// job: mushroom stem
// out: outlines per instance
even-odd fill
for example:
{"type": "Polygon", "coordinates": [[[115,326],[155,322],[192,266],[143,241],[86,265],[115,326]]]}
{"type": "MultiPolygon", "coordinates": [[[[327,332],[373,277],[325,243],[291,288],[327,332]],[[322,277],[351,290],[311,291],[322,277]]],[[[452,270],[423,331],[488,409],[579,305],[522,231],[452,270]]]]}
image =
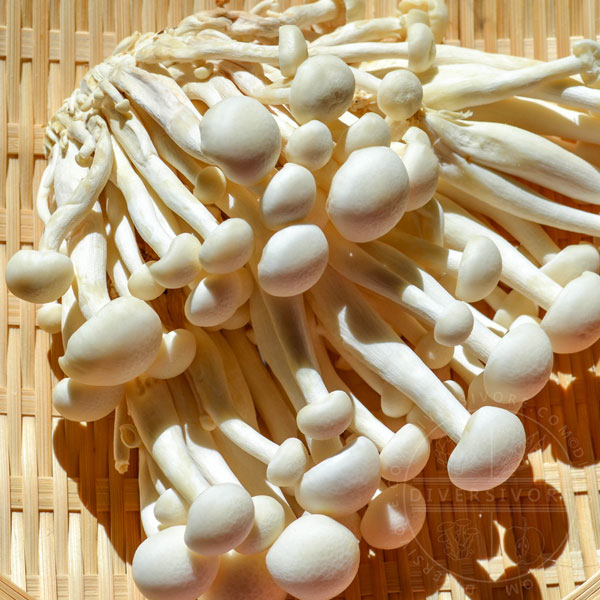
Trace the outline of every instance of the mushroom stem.
{"type": "Polygon", "coordinates": [[[427,367],[376,313],[369,306],[352,285],[329,268],[318,283],[309,291],[308,296],[311,307],[323,325],[355,356],[366,363],[383,379],[408,396],[454,440],[458,440],[469,417],[468,413],[427,367]]]}
{"type": "Polygon", "coordinates": [[[127,407],[142,441],[168,479],[187,501],[191,503],[203,491],[210,486],[192,460],[187,450],[181,428],[166,381],[141,377],[126,384],[127,407]]]}

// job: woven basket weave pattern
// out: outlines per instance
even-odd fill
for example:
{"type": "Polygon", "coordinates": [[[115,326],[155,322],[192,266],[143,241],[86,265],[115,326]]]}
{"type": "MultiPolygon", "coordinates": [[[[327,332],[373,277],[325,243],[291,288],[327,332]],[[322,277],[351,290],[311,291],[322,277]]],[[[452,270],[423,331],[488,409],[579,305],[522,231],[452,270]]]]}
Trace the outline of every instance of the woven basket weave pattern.
{"type": "MultiPolygon", "coordinates": [[[[423,491],[429,507],[427,523],[415,542],[400,551],[370,552],[364,547],[359,575],[345,594],[347,600],[365,598],[514,599],[562,599],[597,571],[600,563],[600,420],[598,380],[594,374],[600,351],[599,346],[574,356],[556,358],[556,374],[542,393],[521,410],[528,436],[528,461],[507,484],[491,492],[471,495],[449,486],[445,468],[448,441],[436,441],[432,458],[417,485],[423,491]]],[[[130,563],[140,538],[135,455],[128,475],[120,477],[112,466],[112,416],[89,426],[67,422],[51,411],[50,394],[59,372],[60,343],[35,327],[35,307],[16,299],[0,286],[0,575],[0,598],[23,598],[20,588],[36,599],[140,599],[131,578],[130,563]]],[[[32,247],[41,236],[42,226],[31,203],[45,165],[41,141],[47,120],[77,84],[90,65],[100,62],[120,39],[135,31],[156,31],[179,22],[186,15],[215,5],[201,0],[0,0],[0,262],[3,270],[7,259],[20,247],[32,247]]],[[[482,49],[551,59],[568,54],[573,38],[595,37],[600,27],[600,2],[593,0],[448,0],[451,23],[447,41],[482,49]]],[[[395,1],[368,2],[368,17],[393,13],[395,1]]],[[[600,598],[600,590],[590,583],[572,598],[600,598]]],[[[233,0],[227,8],[242,9],[252,5],[233,0]]],[[[577,241],[580,237],[563,235],[561,243],[577,241]]]]}

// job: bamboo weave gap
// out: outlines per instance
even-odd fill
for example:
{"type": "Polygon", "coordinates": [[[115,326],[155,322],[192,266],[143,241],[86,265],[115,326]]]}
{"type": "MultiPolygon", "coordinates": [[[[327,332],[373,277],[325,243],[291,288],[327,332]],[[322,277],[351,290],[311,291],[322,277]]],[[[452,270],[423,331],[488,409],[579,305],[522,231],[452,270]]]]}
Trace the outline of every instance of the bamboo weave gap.
{"type": "MultiPolygon", "coordinates": [[[[484,598],[592,600],[600,597],[600,441],[598,434],[600,381],[593,372],[600,359],[599,344],[586,352],[556,361],[556,373],[550,385],[521,411],[532,445],[522,490],[506,485],[473,505],[465,495],[449,495],[443,460],[445,442],[436,443],[437,452],[416,484],[435,509],[416,542],[398,551],[363,552],[358,577],[344,595],[347,600],[429,598],[448,600],[484,598]],[[449,515],[467,532],[490,530],[461,552],[458,530],[449,531],[444,515],[449,515]],[[518,574],[515,559],[522,554],[543,557],[518,574]],[[425,561],[429,555],[449,569],[425,561]],[[540,443],[540,437],[551,434],[552,442],[540,443]],[[535,421],[543,418],[544,432],[535,421]]],[[[131,579],[131,559],[141,537],[138,508],[135,454],[128,474],[117,475],[111,463],[110,418],[88,426],[64,421],[51,408],[50,397],[61,349],[35,326],[35,308],[13,298],[2,284],[0,296],[0,599],[141,599],[131,579]]],[[[45,164],[42,143],[44,125],[89,67],[109,54],[117,42],[134,31],[159,30],[198,10],[215,7],[205,0],[0,0],[0,259],[3,275],[7,259],[21,246],[35,247],[43,229],[31,203],[45,164]]],[[[451,21],[446,42],[502,53],[517,53],[546,60],[567,54],[574,40],[600,35],[600,0],[447,0],[451,21]]],[[[383,15],[393,3],[367,0],[369,17],[383,15]]],[[[248,8],[254,3],[235,0],[228,5],[233,9],[248,8]]],[[[578,241],[577,235],[560,240],[578,241]]],[[[280,1],[281,10],[291,2],[280,1]]]]}

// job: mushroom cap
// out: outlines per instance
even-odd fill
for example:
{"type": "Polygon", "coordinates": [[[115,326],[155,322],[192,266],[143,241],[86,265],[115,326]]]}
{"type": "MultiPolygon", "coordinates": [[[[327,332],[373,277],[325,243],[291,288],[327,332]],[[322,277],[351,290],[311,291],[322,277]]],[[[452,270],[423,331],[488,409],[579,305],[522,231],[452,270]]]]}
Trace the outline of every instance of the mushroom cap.
{"type": "Polygon", "coordinates": [[[364,513],[361,523],[361,532],[365,541],[374,548],[387,549],[395,549],[404,546],[415,538],[424,524],[426,513],[425,501],[420,491],[416,488],[406,483],[398,483],[386,489],[372,500],[364,513]]]}
{"type": "Polygon", "coordinates": [[[464,248],[458,270],[455,294],[457,299],[472,302],[480,300],[489,295],[498,284],[502,269],[502,261],[500,253],[495,243],[490,239],[484,236],[475,236],[468,241],[464,248]]]}
{"type": "Polygon", "coordinates": [[[56,302],[51,302],[42,305],[38,310],[36,314],[36,325],[45,332],[51,334],[55,334],[61,332],[62,320],[62,305],[56,302]]]}
{"type": "Polygon", "coordinates": [[[248,535],[243,542],[235,548],[236,552],[243,554],[256,554],[265,551],[270,547],[285,528],[285,513],[283,508],[279,501],[270,496],[264,495],[259,495],[252,498],[255,513],[253,525],[248,535]]]}
{"type": "Polygon", "coordinates": [[[434,336],[434,332],[428,332],[422,336],[415,346],[415,352],[430,369],[439,369],[449,364],[453,357],[454,351],[453,346],[443,345],[437,342],[434,336]]]}
{"type": "Polygon", "coordinates": [[[267,568],[265,559],[266,552],[250,555],[241,554],[236,551],[231,551],[221,556],[219,569],[216,577],[210,588],[199,600],[284,600],[288,593],[275,583],[267,568]]]}
{"type": "Polygon", "coordinates": [[[82,422],[92,422],[107,416],[115,409],[125,394],[125,386],[121,384],[113,386],[90,386],[68,378],[63,378],[54,388],[52,394],[52,402],[57,411],[68,420],[82,422]]]}
{"type": "Polygon", "coordinates": [[[423,97],[423,91],[421,83],[416,75],[410,71],[402,69],[397,69],[386,74],[383,79],[378,89],[377,96],[377,102],[380,109],[393,120],[402,121],[409,118],[414,115],[421,105],[423,97]]]}
{"type": "Polygon", "coordinates": [[[211,486],[198,495],[192,504],[189,510],[184,539],[187,546],[192,551],[205,556],[211,556],[225,553],[242,543],[252,529],[255,515],[254,504],[250,495],[241,485],[230,483],[224,483],[211,486]]]}
{"type": "Polygon", "coordinates": [[[588,348],[600,338],[600,275],[587,271],[567,284],[559,294],[542,319],[541,326],[548,336],[555,353],[574,353],[588,348]]]}
{"type": "Polygon", "coordinates": [[[425,432],[414,424],[408,423],[396,432],[383,448],[380,453],[381,471],[382,477],[388,481],[403,482],[412,479],[426,466],[430,453],[430,442],[425,432]]]}
{"type": "Polygon", "coordinates": [[[151,365],[159,351],[162,338],[162,324],[158,315],[148,304],[134,297],[120,297],[111,301],[73,333],[68,342],[64,356],[59,359],[59,365],[67,376],[82,383],[99,386],[111,386],[125,383],[143,373],[151,365]]]}
{"type": "Polygon", "coordinates": [[[408,68],[415,73],[422,73],[428,70],[432,65],[435,59],[436,53],[436,48],[434,35],[429,26],[423,23],[413,23],[408,29],[406,41],[408,46],[408,68]]]}
{"type": "Polygon", "coordinates": [[[297,422],[299,430],[308,437],[319,440],[326,440],[342,434],[349,427],[354,415],[354,405],[348,394],[340,390],[336,390],[327,395],[322,401],[314,402],[303,407],[297,414],[297,422]]]}
{"type": "Polygon", "coordinates": [[[308,453],[303,443],[298,438],[287,438],[279,447],[270,461],[267,468],[267,478],[273,485],[285,487],[293,485],[301,478],[305,471],[308,463],[308,453]]]}
{"type": "Polygon", "coordinates": [[[219,558],[201,556],[190,551],[184,543],[185,526],[174,526],[151,535],[138,546],[132,562],[132,576],[141,593],[149,600],[189,600],[197,597],[207,590],[215,579],[219,566],[219,558]]]}
{"type": "Polygon", "coordinates": [[[541,271],[563,286],[580,275],[585,271],[598,272],[600,268],[600,254],[596,247],[588,243],[581,243],[567,246],[560,251],[541,267],[541,271]]]}
{"type": "Polygon", "coordinates": [[[440,315],[436,321],[433,332],[435,341],[441,345],[453,347],[464,343],[471,333],[473,328],[474,322],[473,314],[468,306],[463,302],[458,301],[451,303],[443,308],[440,315]]]}
{"type": "Polygon", "coordinates": [[[359,544],[354,534],[345,527],[328,516],[317,514],[307,514],[302,516],[288,526],[273,545],[267,554],[266,559],[267,568],[277,584],[286,591],[300,600],[327,600],[344,591],[355,577],[359,566],[359,544]]]}
{"type": "Polygon", "coordinates": [[[313,207],[316,195],[316,183],[313,175],[308,169],[300,165],[292,163],[286,163],[282,169],[278,171],[270,181],[261,199],[260,208],[263,222],[270,229],[275,229],[306,217],[313,207]]]}
{"type": "Polygon", "coordinates": [[[163,335],[159,351],[154,361],[146,371],[148,376],[160,379],[169,379],[183,373],[189,366],[193,360],[196,352],[196,344],[195,339],[192,333],[184,329],[176,329],[163,335]]]}
{"type": "Polygon", "coordinates": [[[509,331],[493,348],[488,359],[484,372],[484,383],[487,394],[494,401],[500,403],[509,403],[522,402],[533,397],[544,387],[550,376],[553,363],[553,356],[552,347],[547,335],[541,327],[532,323],[525,323],[509,331]]]}
{"type": "Polygon", "coordinates": [[[523,403],[519,401],[512,403],[504,403],[496,402],[487,395],[484,383],[484,374],[482,371],[474,378],[469,386],[466,405],[467,408],[471,414],[483,406],[494,406],[505,409],[514,414],[518,413],[523,403]]]}
{"type": "Polygon", "coordinates": [[[273,234],[263,249],[262,255],[257,267],[259,284],[264,291],[274,296],[287,297],[301,294],[309,289],[319,280],[327,265],[329,254],[329,248],[327,240],[321,229],[315,225],[309,224],[299,224],[286,227],[273,234]]]}
{"type": "Polygon", "coordinates": [[[67,291],[72,282],[74,275],[73,265],[69,257],[51,250],[39,250],[22,249],[13,255],[6,264],[5,273],[5,280],[8,288],[14,295],[23,300],[33,303],[45,303],[55,301],[67,291]]]}
{"type": "Polygon", "coordinates": [[[195,180],[193,193],[195,197],[204,204],[212,204],[216,202],[224,196],[226,192],[227,182],[222,170],[215,166],[211,165],[200,170],[197,175],[195,180]]]}
{"type": "Polygon", "coordinates": [[[331,55],[319,55],[310,57],[299,66],[290,87],[290,110],[298,123],[303,124],[313,120],[317,120],[327,123],[340,117],[351,105],[355,90],[355,80],[351,69],[341,58],[331,55]]]}
{"type": "Polygon", "coordinates": [[[316,120],[311,120],[294,130],[288,139],[285,149],[285,155],[289,161],[303,166],[312,171],[317,170],[324,166],[328,163],[333,153],[334,145],[331,133],[328,127],[320,121],[316,120]]]}
{"type": "Polygon", "coordinates": [[[167,251],[159,260],[148,265],[151,274],[155,281],[165,288],[174,289],[182,287],[193,281],[199,274],[202,267],[199,260],[199,255],[201,244],[197,237],[190,233],[183,233],[176,236],[172,241],[167,251]]]}
{"type": "Polygon", "coordinates": [[[193,324],[198,326],[207,327],[219,325],[234,315],[235,311],[247,300],[252,288],[252,280],[250,275],[243,269],[232,273],[208,275],[201,280],[186,300],[184,308],[186,318],[193,324]]]}
{"type": "Polygon", "coordinates": [[[207,110],[199,124],[202,150],[204,155],[222,169],[227,178],[242,185],[251,185],[263,179],[276,164],[281,150],[281,136],[276,121],[267,109],[257,100],[244,96],[235,96],[224,99],[207,110]]]}
{"type": "Polygon", "coordinates": [[[338,160],[345,161],[352,152],[364,148],[375,146],[389,147],[391,143],[391,131],[389,126],[381,116],[373,112],[367,112],[348,128],[340,138],[337,143],[335,149],[335,155],[338,160]]]}
{"type": "Polygon", "coordinates": [[[537,318],[539,311],[539,307],[534,301],[513,289],[506,296],[496,311],[493,321],[506,328],[511,327],[513,322],[522,315],[532,316],[537,318]]]}
{"type": "Polygon", "coordinates": [[[511,476],[522,460],[525,450],[526,438],[523,426],[519,418],[507,410],[490,406],[484,406],[475,412],[468,420],[459,442],[449,458],[447,467],[450,479],[457,487],[469,491],[481,491],[490,489],[502,483],[511,476]]]}
{"type": "Polygon", "coordinates": [[[150,301],[155,299],[163,293],[165,288],[156,281],[151,273],[150,268],[155,262],[151,261],[142,265],[131,274],[128,280],[128,288],[130,293],[135,297],[145,301],[150,301]]]}
{"type": "Polygon", "coordinates": [[[198,257],[203,268],[210,273],[229,273],[241,268],[246,264],[252,255],[254,248],[254,234],[252,228],[243,218],[230,218],[219,224],[206,238],[199,251],[198,257]]]}
{"type": "Polygon", "coordinates": [[[163,527],[160,528],[170,527],[176,525],[185,525],[187,521],[187,515],[189,510],[189,506],[177,492],[172,488],[167,488],[159,497],[154,504],[154,515],[163,527]]]}
{"type": "Polygon", "coordinates": [[[335,516],[348,514],[357,511],[370,501],[380,482],[380,463],[378,450],[371,441],[361,436],[356,439],[337,453],[318,463],[306,472],[296,487],[296,499],[305,510],[335,516]]]}
{"type": "Polygon", "coordinates": [[[308,49],[306,41],[300,28],[295,25],[282,25],[279,29],[278,53],[279,57],[279,68],[283,77],[293,77],[299,67],[308,57],[308,49]]]}
{"type": "Polygon", "coordinates": [[[359,242],[373,241],[390,231],[398,222],[403,215],[408,201],[409,187],[408,175],[400,157],[390,148],[381,146],[374,146],[360,149],[352,153],[339,169],[333,177],[327,201],[327,212],[332,222],[341,235],[350,241],[359,242]]]}
{"type": "Polygon", "coordinates": [[[380,391],[381,401],[381,411],[387,416],[393,418],[399,418],[404,416],[409,412],[413,405],[413,401],[407,396],[399,390],[389,384],[385,383],[380,391]]]}

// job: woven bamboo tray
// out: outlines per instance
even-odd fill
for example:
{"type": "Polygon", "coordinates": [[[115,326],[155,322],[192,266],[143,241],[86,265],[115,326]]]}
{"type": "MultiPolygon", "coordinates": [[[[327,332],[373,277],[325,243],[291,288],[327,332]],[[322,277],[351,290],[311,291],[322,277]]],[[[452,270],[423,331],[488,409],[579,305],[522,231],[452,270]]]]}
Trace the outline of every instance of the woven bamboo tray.
{"type": "MultiPolygon", "coordinates": [[[[600,564],[600,381],[595,375],[600,353],[599,345],[573,357],[557,357],[555,376],[538,397],[528,402],[521,412],[528,435],[528,459],[507,484],[488,493],[468,494],[449,485],[445,469],[446,451],[444,439],[435,443],[433,455],[418,484],[428,503],[428,521],[415,542],[398,551],[374,552],[364,548],[359,575],[345,594],[346,599],[433,599],[600,599],[600,577],[593,577],[600,564]]],[[[111,416],[90,426],[67,422],[51,411],[50,394],[59,371],[60,342],[35,328],[35,308],[12,297],[1,284],[0,299],[0,598],[123,599],[140,598],[131,579],[130,562],[140,539],[135,456],[128,474],[118,475],[112,465],[111,416]]],[[[32,210],[32,197],[43,171],[42,127],[91,65],[101,61],[120,39],[135,31],[159,30],[212,3],[207,1],[179,0],[0,0],[0,191],[0,264],[3,270],[7,259],[20,247],[35,244],[41,233],[41,223],[32,210]]],[[[600,1],[590,0],[449,0],[451,23],[447,42],[488,50],[546,58],[566,55],[574,38],[596,37],[600,28],[600,1]]],[[[383,0],[369,4],[369,16],[392,13],[394,2],[383,0]]],[[[242,1],[234,0],[229,7],[243,9],[242,1]]]]}

